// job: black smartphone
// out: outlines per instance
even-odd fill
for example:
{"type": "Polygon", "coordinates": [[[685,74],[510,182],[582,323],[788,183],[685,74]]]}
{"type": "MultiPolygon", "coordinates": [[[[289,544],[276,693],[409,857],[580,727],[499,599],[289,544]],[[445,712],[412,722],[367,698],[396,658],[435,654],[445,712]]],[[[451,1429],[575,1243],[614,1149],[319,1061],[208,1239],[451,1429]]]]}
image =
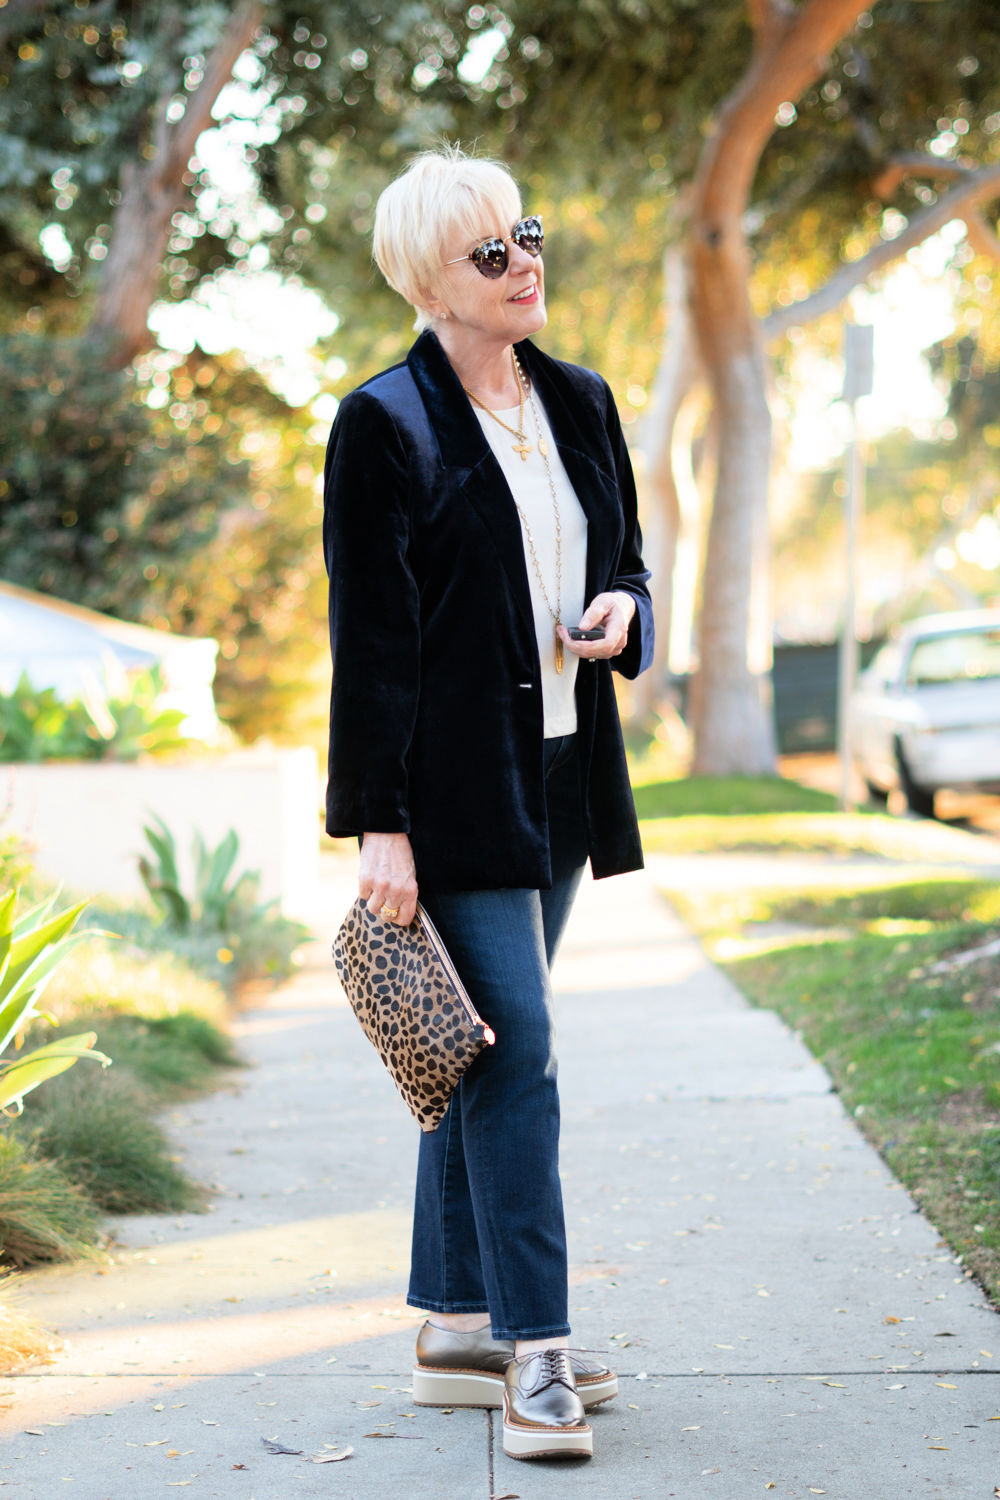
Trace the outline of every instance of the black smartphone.
{"type": "Polygon", "coordinates": [[[588,629],[582,629],[578,627],[567,627],[567,633],[572,640],[585,642],[590,641],[604,640],[606,634],[605,627],[599,625],[588,629]]]}

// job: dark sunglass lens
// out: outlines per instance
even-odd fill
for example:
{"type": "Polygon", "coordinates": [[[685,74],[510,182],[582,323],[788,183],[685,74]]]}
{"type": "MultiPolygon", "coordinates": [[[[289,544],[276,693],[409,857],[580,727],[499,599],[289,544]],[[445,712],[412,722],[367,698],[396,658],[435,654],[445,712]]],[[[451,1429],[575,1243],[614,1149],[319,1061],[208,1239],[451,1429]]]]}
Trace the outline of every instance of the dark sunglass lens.
{"type": "Polygon", "coordinates": [[[537,216],[531,216],[518,222],[514,227],[511,237],[518,246],[527,253],[533,256],[537,256],[541,253],[544,243],[544,237],[541,218],[537,216]]]}
{"type": "Polygon", "coordinates": [[[505,243],[497,238],[482,242],[472,253],[472,258],[479,272],[488,278],[497,279],[505,273],[508,263],[508,257],[505,243]]]}

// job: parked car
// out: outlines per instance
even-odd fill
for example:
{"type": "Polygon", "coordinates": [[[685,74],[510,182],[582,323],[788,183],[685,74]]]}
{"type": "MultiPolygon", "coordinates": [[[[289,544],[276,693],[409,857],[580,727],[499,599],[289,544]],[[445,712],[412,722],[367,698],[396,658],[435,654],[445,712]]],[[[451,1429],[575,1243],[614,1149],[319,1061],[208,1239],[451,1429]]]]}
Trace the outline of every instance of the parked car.
{"type": "Polygon", "coordinates": [[[884,800],[895,787],[901,790],[911,811],[933,817],[935,793],[941,788],[1000,792],[1000,608],[927,616],[907,623],[896,640],[883,647],[860,677],[851,704],[851,745],[853,758],[872,796],[884,800]]]}

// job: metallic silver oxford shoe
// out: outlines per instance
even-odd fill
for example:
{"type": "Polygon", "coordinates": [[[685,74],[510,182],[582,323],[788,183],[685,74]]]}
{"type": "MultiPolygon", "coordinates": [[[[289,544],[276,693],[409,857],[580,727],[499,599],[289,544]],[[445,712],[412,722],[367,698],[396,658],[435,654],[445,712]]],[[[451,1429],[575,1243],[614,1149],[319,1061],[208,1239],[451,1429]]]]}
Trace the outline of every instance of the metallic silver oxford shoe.
{"type": "Polygon", "coordinates": [[[592,1431],[586,1420],[568,1351],[564,1349],[545,1349],[511,1359],[505,1372],[503,1400],[503,1450],[506,1455],[520,1459],[552,1457],[591,1457],[593,1449],[592,1431]]]}
{"type": "MultiPolygon", "coordinates": [[[[504,1372],[514,1353],[514,1341],[493,1340],[488,1326],[470,1333],[461,1333],[435,1327],[428,1320],[420,1329],[416,1345],[417,1362],[413,1370],[413,1395],[415,1404],[427,1406],[499,1408],[503,1405],[504,1372]]],[[[569,1354],[579,1395],[586,1409],[614,1398],[618,1393],[617,1376],[598,1360],[587,1357],[583,1351],[569,1350],[569,1354]]]]}

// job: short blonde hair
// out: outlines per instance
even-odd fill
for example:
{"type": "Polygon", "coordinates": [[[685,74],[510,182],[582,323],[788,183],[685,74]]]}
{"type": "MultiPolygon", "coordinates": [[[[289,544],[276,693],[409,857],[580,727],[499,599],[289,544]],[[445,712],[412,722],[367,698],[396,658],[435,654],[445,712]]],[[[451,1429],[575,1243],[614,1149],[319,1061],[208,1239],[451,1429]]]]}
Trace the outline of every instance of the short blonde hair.
{"type": "Polygon", "coordinates": [[[520,192],[508,168],[498,161],[468,155],[457,145],[420,153],[379,196],[375,212],[373,246],[375,260],[387,282],[417,310],[416,329],[426,328],[432,319],[422,304],[428,292],[433,290],[442,265],[443,241],[461,230],[471,246],[486,233],[508,230],[521,216],[520,192]]]}

